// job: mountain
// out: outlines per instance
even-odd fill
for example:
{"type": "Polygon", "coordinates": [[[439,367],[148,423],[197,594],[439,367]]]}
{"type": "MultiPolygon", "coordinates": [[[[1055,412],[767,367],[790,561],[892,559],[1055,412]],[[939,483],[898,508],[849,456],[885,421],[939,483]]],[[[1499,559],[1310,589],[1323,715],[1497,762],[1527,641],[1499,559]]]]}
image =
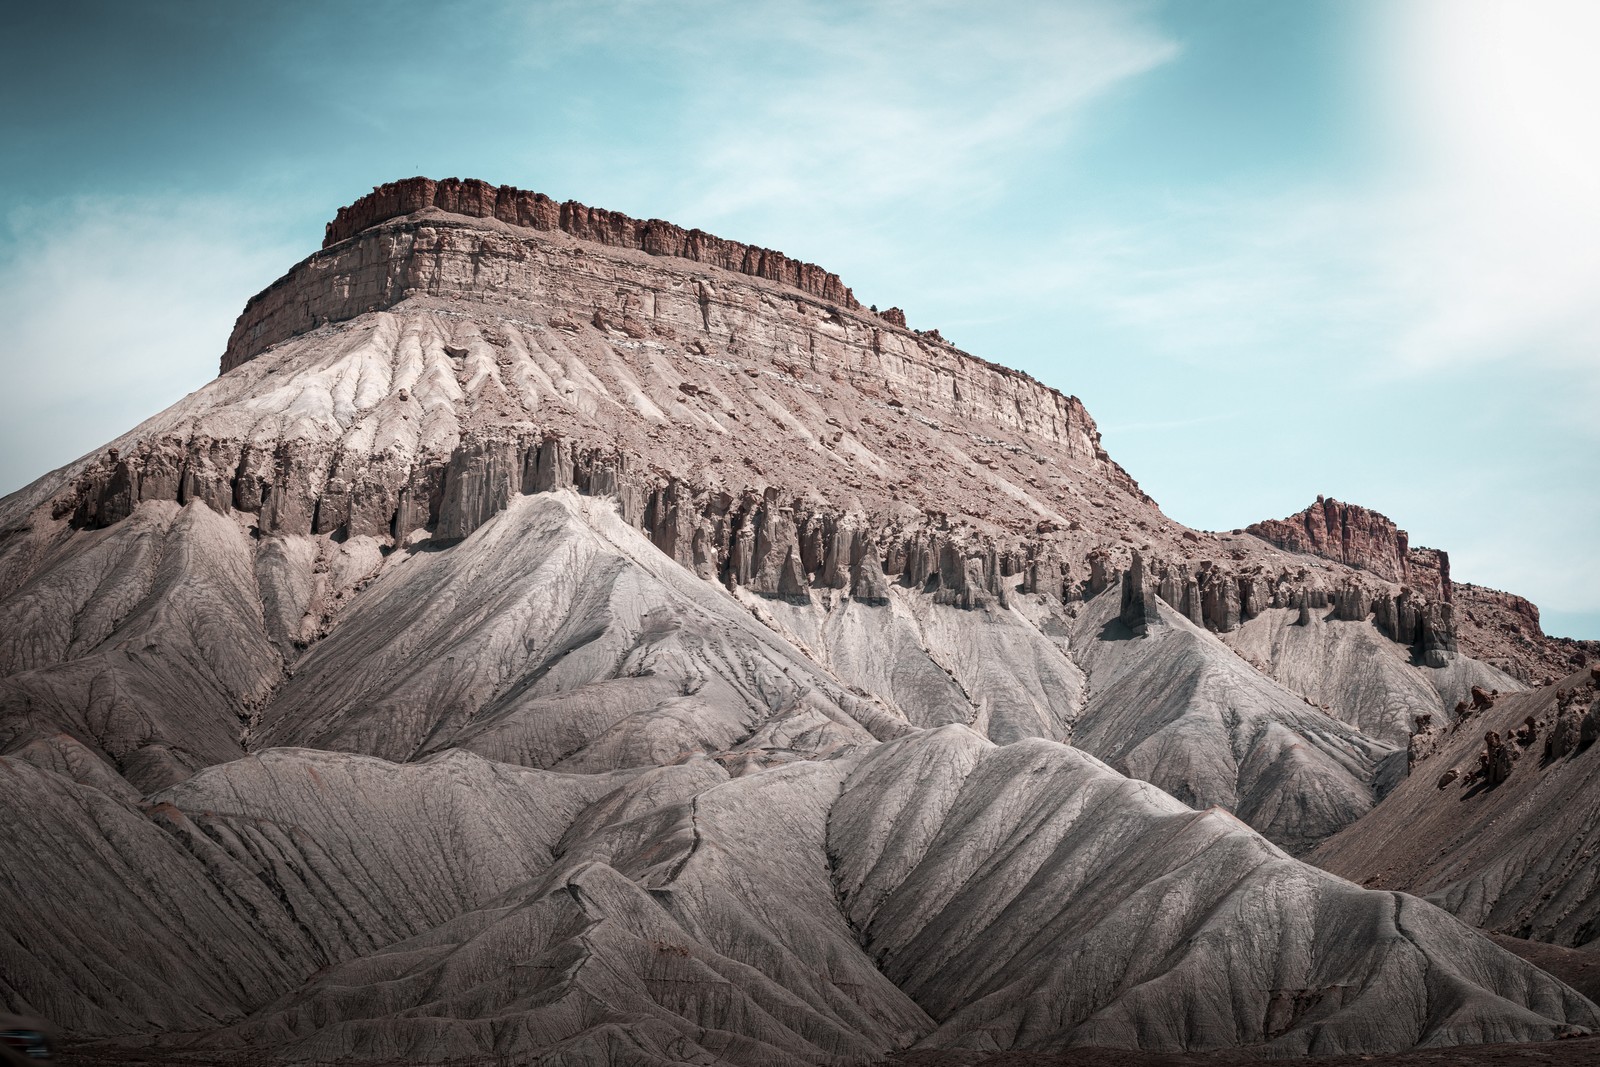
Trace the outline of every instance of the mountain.
{"type": "MultiPolygon", "coordinates": [[[[1106,452],[1082,403],[860,304],[835,275],[775,252],[484,182],[414,179],[385,186],[337,213],[323,247],[246,305],[214,381],[97,451],[0,502],[0,841],[23,862],[0,871],[0,1004],[120,1047],[233,1063],[266,1049],[285,1062],[870,1063],[898,1049],[1249,1049],[1254,1054],[1385,1053],[1432,1045],[1549,1039],[1600,1025],[1592,1002],[1433,905],[1386,888],[1360,888],[1294,857],[1329,864],[1417,793],[1417,725],[1474,729],[1474,691],[1539,702],[1538,671],[1586,652],[1545,638],[1515,598],[1453,583],[1444,553],[1416,549],[1383,517],[1325,500],[1301,518],[1218,534],[1173,523],[1106,452]]],[[[1434,900],[1482,925],[1462,896],[1434,900]]]]}

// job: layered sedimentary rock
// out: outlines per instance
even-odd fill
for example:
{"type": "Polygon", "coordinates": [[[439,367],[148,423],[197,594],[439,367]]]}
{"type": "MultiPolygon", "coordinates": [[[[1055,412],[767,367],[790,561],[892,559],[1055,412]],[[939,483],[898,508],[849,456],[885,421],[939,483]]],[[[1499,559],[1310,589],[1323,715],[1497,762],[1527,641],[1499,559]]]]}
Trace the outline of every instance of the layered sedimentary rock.
{"type": "MultiPolygon", "coordinates": [[[[570,200],[559,204],[544,194],[470,179],[436,181],[419,177],[383,185],[338,212],[327,226],[323,248],[333,246],[383,221],[432,208],[454,215],[494,219],[513,226],[546,231],[557,230],[596,244],[640,250],[656,256],[672,256],[780,282],[854,310],[862,307],[838,277],[814,265],[793,260],[782,253],[719,238],[697,229],[685,229],[660,219],[638,220],[616,211],[594,208],[570,200]]],[[[896,323],[905,327],[903,312],[896,323]]]]}
{"type": "MultiPolygon", "coordinates": [[[[169,501],[229,514],[269,538],[258,571],[290,586],[261,594],[271,609],[267,636],[287,663],[330,629],[354,582],[371,581],[391,546],[466,538],[522,495],[567,489],[615,501],[619,514],[695,574],[799,606],[840,596],[885,605],[895,584],[966,611],[1006,606],[1010,588],[1070,601],[1103,590],[1133,558],[1117,543],[1134,527],[1156,536],[1145,554],[1152,588],[1196,623],[1226,635],[1270,608],[1340,602],[1351,619],[1372,608],[1378,629],[1425,658],[1449,651],[1449,619],[1435,602],[1315,575],[1243,538],[1174,529],[1099,448],[1092,422],[1076,401],[922,338],[857,325],[842,309],[784,302],[788,290],[682,273],[667,256],[639,260],[612,246],[606,275],[629,283],[602,289],[571,264],[593,246],[434,213],[394,220],[340,245],[342,257],[375,243],[409,257],[421,232],[436,252],[435,294],[403,286],[404,309],[333,325],[251,361],[137,436],[80,465],[51,500],[51,517],[77,529],[116,528],[140,505],[169,501]],[[283,547],[308,534],[344,542],[338,551],[283,547]],[[762,485],[768,465],[793,488],[762,485]],[[769,357],[802,345],[809,361],[769,357]],[[750,436],[745,426],[765,422],[779,434],[750,436]],[[330,584],[329,564],[350,576],[330,584]]],[[[1068,736],[1074,701],[1025,699],[1004,713],[1006,736],[1068,736]]],[[[314,256],[265,295],[305,302],[352,291],[314,256]]],[[[7,559],[23,581],[48,530],[15,528],[7,559]]],[[[244,709],[238,733],[248,735],[256,710],[244,709]]],[[[350,276],[376,268],[356,254],[350,276]]],[[[7,502],[14,517],[38,496],[7,502]]]]}
{"type": "MultiPolygon", "coordinates": [[[[1088,560],[1096,540],[1144,524],[1148,502],[1100,448],[1092,423],[1075,400],[844,306],[799,303],[776,323],[760,309],[771,300],[721,281],[714,269],[660,283],[681,268],[623,260],[609,270],[631,284],[605,290],[569,268],[589,244],[562,245],[565,229],[499,222],[489,227],[501,195],[491,187],[425,183],[392,190],[348,213],[330,249],[303,263],[260,297],[242,317],[224,366],[239,364],[276,339],[402,300],[409,306],[445,302],[431,322],[398,323],[402,335],[350,338],[356,348],[418,348],[434,379],[393,390],[388,407],[338,444],[333,465],[324,467],[311,440],[201,430],[147,437],[85,466],[74,493],[54,506],[80,526],[113,524],[143,499],[205,500],[211,507],[256,513],[263,530],[402,538],[419,528],[446,538],[465,535],[517,492],[563,485],[620,496],[624,513],[726,578],[737,544],[723,515],[754,488],[736,474],[760,474],[773,457],[739,446],[748,422],[802,423],[809,448],[782,465],[795,488],[832,487],[832,496],[900,497],[901,451],[931,455],[915,482],[934,484],[904,501],[927,512],[972,499],[965,471],[989,473],[1007,499],[961,508],[977,536],[957,550],[1024,560],[1052,556],[1088,560]],[[689,441],[664,482],[661,432],[618,435],[614,416],[660,424],[691,415],[728,441],[730,456],[712,455],[710,471],[689,441]],[[474,427],[440,418],[444,374],[487,391],[498,409],[474,427]],[[622,399],[607,383],[613,377],[630,410],[577,420],[537,402],[542,381],[580,410],[602,397],[622,399]],[[1108,500],[1053,483],[1050,452],[1061,452],[1108,486],[1108,500]],[[742,364],[714,354],[796,349],[799,341],[808,364],[744,365],[746,389],[727,388],[742,364]],[[657,372],[663,356],[681,368],[652,386],[632,368],[605,375],[602,365],[631,350],[657,372]],[[784,415],[738,403],[749,384],[789,386],[784,415]],[[973,419],[1023,431],[1027,441],[967,430],[973,448],[950,449],[949,431],[973,419]],[[493,322],[451,329],[462,300],[502,306],[493,322]],[[542,373],[509,375],[524,352],[546,365],[542,373]],[[671,519],[682,530],[661,531],[663,491],[676,497],[671,519]],[[561,366],[580,352],[588,373],[570,381],[561,366]],[[924,411],[947,409],[946,419],[907,410],[905,401],[918,396],[924,411]],[[1065,530],[1067,537],[1018,535],[1027,526],[1065,530]],[[851,420],[839,417],[865,399],[870,407],[851,420]],[[397,213],[414,203],[428,206],[421,217],[397,213]],[[1058,448],[1039,452],[1040,431],[1058,448]],[[935,451],[925,452],[928,431],[937,431],[935,451]]],[[[1190,616],[1223,633],[1282,599],[1283,575],[1252,577],[1253,553],[1231,546],[1223,559],[1198,558],[1204,542],[1177,540],[1172,566],[1195,569],[1198,598],[1165,595],[1190,616]]],[[[1339,504],[1333,514],[1352,527],[1377,530],[1344,556],[1389,575],[1415,556],[1386,520],[1339,504]],[[1374,563],[1384,543],[1401,564],[1374,563]]],[[[1351,596],[1368,598],[1385,633],[1426,653],[1451,650],[1450,620],[1434,607],[1435,628],[1383,609],[1392,592],[1360,588],[1351,596]]],[[[760,577],[761,592],[783,580],[799,596],[800,566],[760,577]]],[[[964,565],[939,567],[944,584],[965,587],[964,565]]],[[[880,513],[876,534],[895,537],[880,513]]],[[[1420,592],[1419,606],[1449,597],[1420,592]]],[[[617,255],[634,246],[606,238],[617,255]]],[[[351,386],[328,381],[316,385],[334,392],[351,386]]]]}
{"type": "MultiPolygon", "coordinates": [[[[340,211],[327,228],[324,251],[343,243],[384,222],[418,213],[495,220],[509,229],[563,233],[594,244],[684,260],[787,285],[836,307],[905,331],[905,313],[894,307],[880,316],[867,312],[835,274],[775,251],[720,238],[696,229],[688,230],[660,219],[638,220],[624,214],[568,201],[559,204],[544,194],[469,179],[437,181],[420,177],[384,185],[340,211]]],[[[387,307],[415,291],[439,285],[437,264],[414,256],[439,251],[425,246],[421,250],[388,244],[375,251],[366,244],[341,250],[338,257],[316,254],[300,266],[307,269],[335,272],[335,291],[309,301],[284,279],[252,300],[236,326],[221,364],[226,372],[263,348],[325,322],[387,307]]],[[[595,325],[609,321],[605,310],[595,309],[595,325]]],[[[626,330],[628,319],[624,313],[613,320],[626,330]]],[[[515,284],[510,276],[498,280],[498,284],[515,284]]],[[[935,329],[927,339],[943,342],[935,329]]]]}
{"type": "MultiPolygon", "coordinates": [[[[492,1058],[569,1063],[862,1064],[904,1046],[1057,1049],[1085,1043],[1299,1053],[1554,1037],[1600,1021],[1590,1003],[1414,899],[1353,889],[1287,857],[1359,828],[1408,767],[1432,779],[1453,737],[1519,684],[1473,659],[1458,630],[1469,601],[1396,531],[1368,521],[1338,558],[1172,523],[1107,454],[1081,402],[860,307],[834,276],[778,254],[485,183],[411,181],[383,188],[339,215],[324,247],[247,306],[214,383],[0,506],[0,844],[29,861],[0,868],[0,1006],[52,1015],[73,1031],[219,1058],[436,1062],[492,1058]]],[[[1549,743],[1552,760],[1575,766],[1600,724],[1569,701],[1554,724],[1494,723],[1499,753],[1549,743]]],[[[1485,753],[1497,796],[1523,788],[1528,763],[1485,753]]]]}
{"type": "Polygon", "coordinates": [[[1409,535],[1386,516],[1365,508],[1318,496],[1316,503],[1294,516],[1252,524],[1247,531],[1290,551],[1313,554],[1370,572],[1386,580],[1428,590],[1449,599],[1449,556],[1435,550],[1409,547],[1409,535]]]}
{"type": "Polygon", "coordinates": [[[1433,666],[1445,666],[1446,654],[1460,649],[1527,683],[1562,675],[1600,655],[1600,643],[1549,637],[1542,632],[1537,608],[1520,596],[1451,580],[1448,554],[1436,549],[1411,547],[1408,534],[1387,517],[1365,508],[1319,496],[1316,503],[1294,516],[1252,524],[1247,531],[1285,550],[1334,560],[1401,586],[1375,596],[1357,581],[1345,586],[1346,600],[1339,605],[1340,618],[1358,619],[1373,611],[1378,627],[1399,643],[1417,645],[1433,666]]]}

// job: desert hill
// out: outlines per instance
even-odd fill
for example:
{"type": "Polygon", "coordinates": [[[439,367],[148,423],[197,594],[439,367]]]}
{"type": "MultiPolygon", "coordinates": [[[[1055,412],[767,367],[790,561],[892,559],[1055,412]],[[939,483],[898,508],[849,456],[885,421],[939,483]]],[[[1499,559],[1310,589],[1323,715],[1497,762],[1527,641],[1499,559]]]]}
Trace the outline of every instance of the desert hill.
{"type": "Polygon", "coordinates": [[[1591,747],[1600,737],[1600,674],[1583,670],[1536,691],[1478,695],[1457,717],[1431,721],[1412,741],[1413,774],[1359,824],[1321,845],[1315,861],[1362,884],[1401,888],[1433,899],[1473,924],[1513,936],[1566,946],[1588,945],[1600,937],[1596,906],[1600,898],[1600,861],[1596,861],[1594,798],[1600,754],[1591,747]]]}
{"type": "MultiPolygon", "coordinates": [[[[85,458],[0,501],[0,838],[15,857],[0,878],[0,1002],[90,1037],[230,1060],[267,1048],[286,1061],[438,1062],[495,1056],[547,1063],[866,1063],[900,1049],[1251,1049],[1253,1054],[1387,1053],[1424,1045],[1541,1040],[1600,1025],[1592,1002],[1398,885],[1484,926],[1494,908],[1421,872],[1366,890],[1295,859],[1309,854],[1344,874],[1340,850],[1419,796],[1416,724],[1474,732],[1473,689],[1538,703],[1556,690],[1526,686],[1587,649],[1546,639],[1515,598],[1454,583],[1443,552],[1416,549],[1383,517],[1325,500],[1299,518],[1216,534],[1175,524],[1109,456],[1081,402],[861,305],[833,274],[765,249],[481,182],[409,179],[341,209],[320,249],[246,305],[214,381],[85,458]]],[[[1559,801],[1592,820],[1579,777],[1559,801]]],[[[1581,866],[1553,872],[1521,896],[1573,881],[1581,866]]],[[[1586,896],[1548,929],[1575,930],[1586,896]]]]}

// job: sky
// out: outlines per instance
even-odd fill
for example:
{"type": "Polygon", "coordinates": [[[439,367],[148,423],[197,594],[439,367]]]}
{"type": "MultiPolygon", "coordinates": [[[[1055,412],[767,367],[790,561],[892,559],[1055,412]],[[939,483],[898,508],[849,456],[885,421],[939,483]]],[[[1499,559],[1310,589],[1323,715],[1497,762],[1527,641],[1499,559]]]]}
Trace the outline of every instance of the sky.
{"type": "Polygon", "coordinates": [[[776,248],[839,273],[864,303],[904,307],[911,323],[1085,400],[1111,453],[1177,521],[1224,530],[1297,512],[1323,493],[1387,513],[1420,544],[1448,549],[1455,578],[1519,592],[1542,606],[1546,632],[1600,639],[1600,63],[1600,4],[1584,0],[1066,0],[1047,3],[473,2],[57,3],[0,8],[0,494],[88,452],[209,380],[244,301],[317,247],[331,214],[378,183],[416,174],[483,178],[776,248]]]}

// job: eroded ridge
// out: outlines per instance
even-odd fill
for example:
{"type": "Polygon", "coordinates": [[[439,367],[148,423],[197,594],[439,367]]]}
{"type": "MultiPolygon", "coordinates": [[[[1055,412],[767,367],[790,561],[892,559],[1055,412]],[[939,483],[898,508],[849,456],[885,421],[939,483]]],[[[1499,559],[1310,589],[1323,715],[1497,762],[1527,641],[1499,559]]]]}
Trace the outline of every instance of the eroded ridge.
{"type": "MultiPolygon", "coordinates": [[[[527,231],[563,234],[596,245],[679,259],[793,288],[832,309],[885,328],[899,329],[946,345],[938,329],[910,331],[901,308],[866,309],[835,274],[777,251],[722,238],[658,219],[641,219],[571,201],[559,203],[544,194],[471,179],[434,180],[418,177],[384,184],[340,211],[327,226],[323,248],[250,300],[237,321],[220,366],[225,374],[270,346],[319,326],[386,308],[417,292],[435,293],[442,286],[508,293],[531,283],[516,267],[530,256],[513,241],[492,242],[466,251],[474,269],[467,277],[452,277],[447,262],[462,259],[449,234],[440,236],[441,215],[489,221],[527,231]],[[410,239],[375,239],[374,228],[388,222],[404,229],[403,221],[419,214],[433,224],[420,242],[412,226],[410,239]],[[508,257],[512,265],[492,262],[508,257]]],[[[1020,372],[988,365],[1013,376],[1020,372]]],[[[481,244],[482,234],[466,243],[481,244]]]]}
{"type": "Polygon", "coordinates": [[[1408,533],[1386,516],[1366,508],[1320,496],[1313,505],[1286,519],[1261,521],[1248,527],[1248,531],[1285,550],[1315,555],[1370,572],[1388,581],[1401,582],[1438,594],[1445,601],[1452,600],[1448,554],[1436,549],[1410,546],[1408,533]]]}
{"type": "Polygon", "coordinates": [[[323,248],[328,248],[382,222],[430,208],[472,217],[494,218],[506,224],[545,231],[558,230],[594,243],[643,251],[651,255],[679,257],[786,284],[852,310],[863,307],[837,276],[814,264],[794,259],[781,252],[720,238],[699,229],[688,229],[660,219],[636,219],[620,212],[591,207],[572,200],[559,203],[542,193],[477,180],[451,178],[440,181],[416,177],[378,186],[371,193],[342,208],[327,225],[323,248]]]}

